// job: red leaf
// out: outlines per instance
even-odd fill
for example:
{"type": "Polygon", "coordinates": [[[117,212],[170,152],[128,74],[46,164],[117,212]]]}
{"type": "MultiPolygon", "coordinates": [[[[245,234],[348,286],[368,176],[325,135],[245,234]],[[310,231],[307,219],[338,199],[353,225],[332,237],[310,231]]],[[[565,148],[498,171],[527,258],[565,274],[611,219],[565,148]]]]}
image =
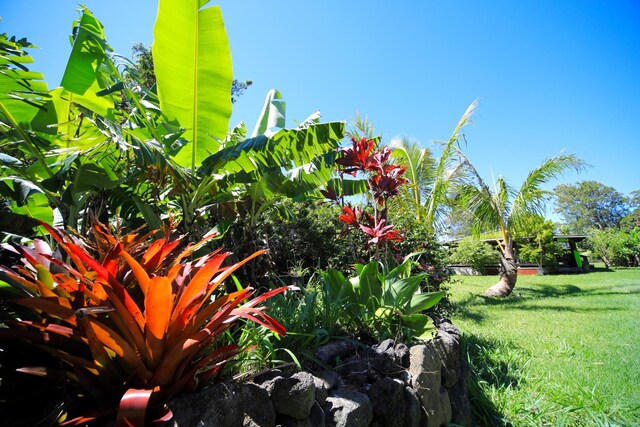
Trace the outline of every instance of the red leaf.
{"type": "Polygon", "coordinates": [[[358,223],[358,218],[357,218],[359,211],[358,207],[356,207],[354,212],[354,209],[347,205],[343,207],[343,214],[339,215],[338,219],[348,225],[357,225],[358,223]]]}
{"type": "Polygon", "coordinates": [[[151,399],[152,395],[157,389],[150,390],[148,389],[133,389],[133,388],[126,391],[120,402],[116,420],[116,427],[144,427],[147,408],[151,399]]]}

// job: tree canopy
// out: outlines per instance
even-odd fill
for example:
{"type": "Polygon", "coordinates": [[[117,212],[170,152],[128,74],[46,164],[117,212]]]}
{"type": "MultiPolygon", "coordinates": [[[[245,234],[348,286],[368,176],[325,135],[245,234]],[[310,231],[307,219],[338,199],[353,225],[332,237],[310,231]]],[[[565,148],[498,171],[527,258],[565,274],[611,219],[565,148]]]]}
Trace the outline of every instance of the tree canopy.
{"type": "Polygon", "coordinates": [[[575,184],[562,184],[555,187],[554,191],[556,196],[555,207],[555,212],[561,214],[572,232],[585,232],[591,228],[602,229],[619,226],[620,222],[629,212],[629,199],[613,188],[595,181],[582,181],[575,184]]]}

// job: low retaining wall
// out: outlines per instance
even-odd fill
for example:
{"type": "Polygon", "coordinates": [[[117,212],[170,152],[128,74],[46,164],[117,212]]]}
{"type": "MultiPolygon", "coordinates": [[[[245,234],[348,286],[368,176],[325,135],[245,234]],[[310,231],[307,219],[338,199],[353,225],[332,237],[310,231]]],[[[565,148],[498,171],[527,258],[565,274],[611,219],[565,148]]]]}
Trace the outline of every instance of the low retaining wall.
{"type": "Polygon", "coordinates": [[[334,349],[323,355],[321,350],[317,357],[332,357],[335,368],[331,370],[288,374],[274,370],[260,376],[249,384],[217,383],[196,394],[183,396],[168,403],[174,414],[173,427],[211,426],[310,427],[338,426],[345,427],[441,427],[453,423],[464,426],[473,426],[467,388],[468,366],[460,341],[460,333],[449,321],[437,320],[438,334],[431,342],[410,347],[388,340],[371,347],[364,348],[348,345],[339,345],[337,358],[334,349]]]}

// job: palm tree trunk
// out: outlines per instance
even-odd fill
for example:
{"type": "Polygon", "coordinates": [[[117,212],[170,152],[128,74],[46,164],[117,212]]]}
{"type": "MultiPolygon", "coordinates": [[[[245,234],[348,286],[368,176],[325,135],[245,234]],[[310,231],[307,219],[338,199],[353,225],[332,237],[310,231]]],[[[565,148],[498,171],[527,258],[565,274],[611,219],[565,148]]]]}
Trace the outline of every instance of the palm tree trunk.
{"type": "Polygon", "coordinates": [[[511,242],[510,242],[504,252],[500,254],[500,272],[499,281],[488,289],[485,293],[485,296],[492,297],[505,297],[511,294],[516,283],[517,279],[517,267],[511,242]]]}

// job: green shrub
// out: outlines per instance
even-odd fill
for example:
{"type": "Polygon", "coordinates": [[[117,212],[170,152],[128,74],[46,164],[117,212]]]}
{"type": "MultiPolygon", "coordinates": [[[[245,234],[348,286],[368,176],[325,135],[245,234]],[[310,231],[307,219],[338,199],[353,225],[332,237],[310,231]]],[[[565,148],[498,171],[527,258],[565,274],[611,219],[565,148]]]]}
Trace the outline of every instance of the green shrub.
{"type": "Polygon", "coordinates": [[[475,270],[481,273],[487,265],[499,264],[499,255],[496,249],[484,242],[473,239],[465,239],[458,242],[458,244],[452,251],[447,260],[450,266],[455,264],[472,266],[471,267],[475,270]]]}

